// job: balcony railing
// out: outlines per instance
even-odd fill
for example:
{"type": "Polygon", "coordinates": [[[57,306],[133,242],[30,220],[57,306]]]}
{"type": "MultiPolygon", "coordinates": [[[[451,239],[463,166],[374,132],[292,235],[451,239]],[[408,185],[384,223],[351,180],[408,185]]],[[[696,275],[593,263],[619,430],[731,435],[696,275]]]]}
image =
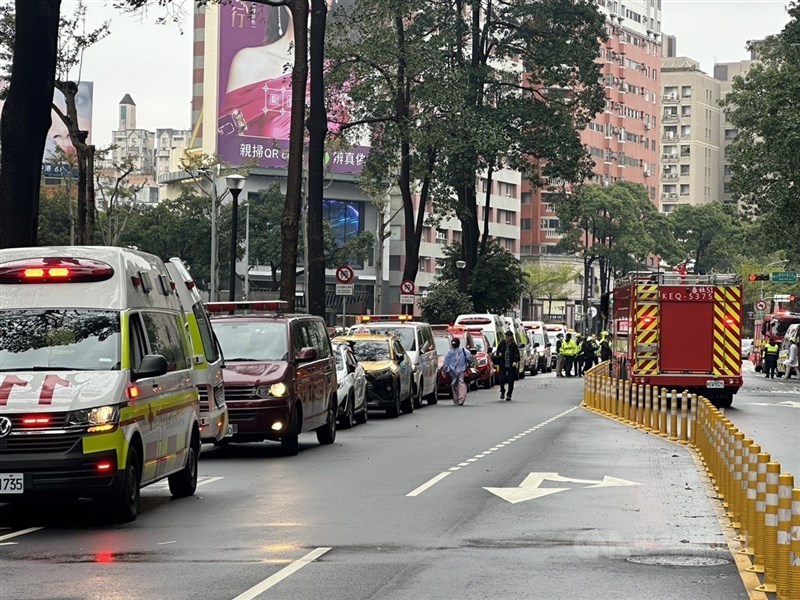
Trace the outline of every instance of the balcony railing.
{"type": "Polygon", "coordinates": [[[679,102],[679,98],[678,95],[673,93],[674,94],[666,94],[662,96],[662,102],[666,104],[674,104],[679,102]]]}
{"type": "Polygon", "coordinates": [[[667,180],[674,180],[678,179],[678,174],[676,173],[662,173],[662,179],[667,180]]]}
{"type": "Polygon", "coordinates": [[[669,163],[674,162],[678,162],[679,158],[678,154],[663,154],[661,159],[665,162],[669,163]]]}
{"type": "Polygon", "coordinates": [[[542,230],[544,233],[545,237],[552,238],[561,238],[562,234],[557,230],[559,229],[551,228],[545,228],[542,230]]]}
{"type": "Polygon", "coordinates": [[[679,118],[677,114],[665,114],[663,117],[662,121],[666,123],[678,122],[679,118]]]}

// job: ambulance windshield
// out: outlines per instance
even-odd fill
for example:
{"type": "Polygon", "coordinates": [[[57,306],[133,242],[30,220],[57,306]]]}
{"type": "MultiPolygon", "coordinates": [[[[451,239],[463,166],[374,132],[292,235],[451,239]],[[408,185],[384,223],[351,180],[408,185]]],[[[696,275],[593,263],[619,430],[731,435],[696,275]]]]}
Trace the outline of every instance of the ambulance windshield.
{"type": "Polygon", "coordinates": [[[120,316],[118,311],[71,309],[16,309],[0,311],[0,371],[103,371],[120,369],[120,316]]]}

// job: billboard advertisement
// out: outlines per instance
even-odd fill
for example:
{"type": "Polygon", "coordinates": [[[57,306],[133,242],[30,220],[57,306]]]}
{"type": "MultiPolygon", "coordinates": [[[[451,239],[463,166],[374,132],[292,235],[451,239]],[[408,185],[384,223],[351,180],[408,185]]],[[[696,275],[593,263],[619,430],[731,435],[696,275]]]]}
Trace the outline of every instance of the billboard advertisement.
{"type": "MultiPolygon", "coordinates": [[[[54,155],[56,148],[60,148],[69,153],[75,153],[75,149],[69,136],[69,132],[54,108],[51,112],[51,126],[47,136],[45,151],[43,157],[43,162],[53,165],[56,159],[54,155]]],[[[80,82],[76,96],[76,105],[79,129],[90,132],[86,142],[91,143],[92,112],[93,104],[93,82],[80,82]]],[[[53,104],[66,115],[66,103],[63,95],[58,89],[54,90],[53,104]]],[[[0,100],[0,110],[1,112],[4,101],[0,100]]]]}
{"type": "MultiPolygon", "coordinates": [[[[286,169],[288,161],[292,85],[291,80],[294,46],[291,14],[285,6],[274,7],[243,0],[236,0],[220,6],[218,76],[217,153],[221,159],[234,165],[249,163],[264,167],[286,169]]],[[[327,168],[334,173],[359,174],[369,151],[369,147],[358,146],[345,149],[330,150],[326,155],[327,168]]],[[[339,4],[340,0],[329,0],[330,7],[339,4]]],[[[328,129],[335,130],[335,125],[331,124],[328,129]]]]}

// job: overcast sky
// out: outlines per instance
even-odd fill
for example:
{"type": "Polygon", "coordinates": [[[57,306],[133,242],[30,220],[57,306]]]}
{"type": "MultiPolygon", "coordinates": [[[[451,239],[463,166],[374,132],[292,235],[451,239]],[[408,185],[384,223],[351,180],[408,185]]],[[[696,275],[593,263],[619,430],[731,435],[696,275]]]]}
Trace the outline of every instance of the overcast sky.
{"type": "MultiPolygon", "coordinates": [[[[111,35],[86,52],[81,79],[94,82],[93,142],[100,146],[110,144],[111,131],[117,127],[117,104],[127,92],[137,104],[137,127],[153,130],[160,128],[190,129],[192,44],[191,13],[185,15],[182,34],[177,24],[155,25],[155,19],[163,14],[162,9],[153,8],[144,16],[125,15],[113,9],[109,0],[87,0],[89,28],[105,20],[111,21],[111,35]]],[[[785,10],[786,0],[662,0],[663,16],[662,31],[678,37],[678,55],[691,57],[699,61],[703,70],[711,75],[714,62],[731,62],[749,58],[744,46],[746,41],[779,32],[788,20],[785,10]]],[[[63,12],[70,15],[74,10],[76,0],[63,0],[63,12]]],[[[186,6],[191,7],[191,0],[185,0],[186,6]]]]}

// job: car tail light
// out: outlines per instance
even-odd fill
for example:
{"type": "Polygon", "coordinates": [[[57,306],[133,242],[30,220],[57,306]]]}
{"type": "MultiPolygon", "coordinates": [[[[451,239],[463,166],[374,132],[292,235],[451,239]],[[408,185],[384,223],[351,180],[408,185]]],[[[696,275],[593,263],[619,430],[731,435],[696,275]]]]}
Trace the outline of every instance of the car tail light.
{"type": "Polygon", "coordinates": [[[32,258],[8,262],[0,265],[0,284],[52,283],[70,283],[103,281],[113,277],[114,269],[109,265],[100,261],[67,257],[58,257],[56,258],[32,258]]]}

